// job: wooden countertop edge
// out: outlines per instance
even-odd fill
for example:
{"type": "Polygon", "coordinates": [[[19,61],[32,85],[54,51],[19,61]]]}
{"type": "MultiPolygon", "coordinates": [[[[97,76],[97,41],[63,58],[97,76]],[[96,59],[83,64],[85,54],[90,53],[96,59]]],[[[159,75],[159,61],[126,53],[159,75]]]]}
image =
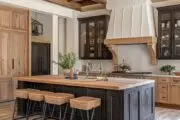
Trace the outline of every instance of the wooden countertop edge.
{"type": "Polygon", "coordinates": [[[92,88],[98,89],[113,90],[122,90],[131,88],[141,86],[148,84],[151,84],[156,82],[152,80],[145,80],[139,83],[130,83],[127,85],[120,85],[120,81],[119,84],[116,80],[116,82],[108,81],[84,81],[82,84],[82,81],[72,80],[68,80],[61,78],[56,78],[53,80],[52,78],[51,80],[46,78],[43,79],[47,79],[46,80],[42,80],[43,78],[33,78],[26,76],[28,77],[14,77],[13,80],[23,81],[28,82],[43,83],[50,84],[62,85],[69,86],[79,87],[92,88]],[[93,83],[96,82],[96,84],[93,83]],[[55,81],[58,80],[60,81],[55,81]]]}

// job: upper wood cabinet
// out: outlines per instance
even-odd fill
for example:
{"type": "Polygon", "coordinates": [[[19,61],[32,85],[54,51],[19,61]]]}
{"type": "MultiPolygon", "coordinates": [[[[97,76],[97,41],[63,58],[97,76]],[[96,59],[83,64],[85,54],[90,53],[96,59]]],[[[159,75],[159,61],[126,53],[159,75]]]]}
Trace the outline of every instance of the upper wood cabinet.
{"type": "Polygon", "coordinates": [[[12,25],[13,29],[15,29],[26,30],[27,28],[27,12],[22,12],[14,11],[12,14],[12,23],[13,27],[12,25]]]}
{"type": "Polygon", "coordinates": [[[104,44],[104,39],[106,38],[107,28],[109,20],[109,16],[105,16],[105,15],[103,16],[99,16],[84,18],[79,18],[79,58],[82,59],[112,59],[112,55],[110,51],[108,49],[104,44]]]}
{"type": "Polygon", "coordinates": [[[170,6],[172,7],[168,7],[158,8],[159,13],[159,17],[158,34],[158,53],[159,59],[180,59],[180,6],[170,6]]]}
{"type": "Polygon", "coordinates": [[[5,10],[0,8],[0,27],[9,28],[11,27],[11,11],[5,10]]]}

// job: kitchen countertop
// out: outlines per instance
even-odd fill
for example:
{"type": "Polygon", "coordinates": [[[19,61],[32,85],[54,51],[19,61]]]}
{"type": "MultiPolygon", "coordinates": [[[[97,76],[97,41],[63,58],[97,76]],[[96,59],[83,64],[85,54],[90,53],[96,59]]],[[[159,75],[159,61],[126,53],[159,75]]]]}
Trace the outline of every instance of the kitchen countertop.
{"type": "Polygon", "coordinates": [[[108,81],[96,81],[96,79],[85,79],[81,78],[77,80],[70,80],[63,78],[65,77],[59,76],[54,76],[51,75],[47,76],[32,76],[14,77],[13,80],[15,80],[29,82],[41,83],[52,84],[64,85],[71,86],[81,87],[94,88],[102,89],[113,90],[121,90],[131,88],[148,84],[151,84],[155,82],[154,80],[136,79],[118,78],[114,78],[110,77],[109,76],[108,81]]]}

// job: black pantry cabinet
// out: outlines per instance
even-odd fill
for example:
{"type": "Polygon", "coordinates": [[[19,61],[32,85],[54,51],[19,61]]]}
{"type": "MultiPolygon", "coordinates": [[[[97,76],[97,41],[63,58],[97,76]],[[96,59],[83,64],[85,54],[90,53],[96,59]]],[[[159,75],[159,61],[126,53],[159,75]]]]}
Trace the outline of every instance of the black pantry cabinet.
{"type": "Polygon", "coordinates": [[[49,75],[50,73],[50,44],[48,43],[37,43],[33,42],[32,45],[32,67],[31,65],[32,69],[32,75],[49,75]]]}
{"type": "Polygon", "coordinates": [[[158,8],[158,43],[158,58],[161,59],[180,59],[180,7],[178,4],[177,6],[173,6],[165,7],[158,8]]]}
{"type": "Polygon", "coordinates": [[[97,16],[85,18],[81,18],[77,19],[79,20],[79,58],[82,59],[112,59],[112,55],[110,51],[108,49],[104,44],[104,40],[106,37],[107,29],[109,21],[109,16],[105,15],[101,16],[97,16]]]}

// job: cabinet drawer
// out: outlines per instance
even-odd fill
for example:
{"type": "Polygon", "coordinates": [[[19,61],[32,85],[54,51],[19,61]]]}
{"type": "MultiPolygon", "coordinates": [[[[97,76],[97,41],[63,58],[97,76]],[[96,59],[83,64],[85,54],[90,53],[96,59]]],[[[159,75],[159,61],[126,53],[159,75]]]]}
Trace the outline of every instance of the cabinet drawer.
{"type": "Polygon", "coordinates": [[[174,78],[171,82],[172,85],[180,85],[180,78],[174,78]]]}
{"type": "Polygon", "coordinates": [[[158,83],[170,83],[168,82],[172,79],[170,78],[163,77],[158,79],[158,83]]]}
{"type": "Polygon", "coordinates": [[[158,87],[158,91],[160,92],[167,93],[168,91],[168,84],[159,84],[158,87]]]}
{"type": "Polygon", "coordinates": [[[159,93],[159,102],[163,103],[167,103],[168,101],[168,97],[167,93],[159,93]]]}

